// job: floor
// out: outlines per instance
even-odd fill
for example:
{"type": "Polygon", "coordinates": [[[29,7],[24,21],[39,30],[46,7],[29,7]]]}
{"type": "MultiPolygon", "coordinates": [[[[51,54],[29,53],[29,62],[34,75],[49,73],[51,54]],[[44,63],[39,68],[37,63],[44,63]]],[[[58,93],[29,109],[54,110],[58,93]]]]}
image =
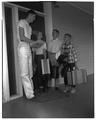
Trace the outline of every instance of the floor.
{"type": "Polygon", "coordinates": [[[32,100],[27,100],[23,97],[9,102],[2,105],[2,117],[5,118],[93,118],[94,116],[94,86],[93,75],[89,75],[91,76],[88,76],[88,82],[85,84],[81,84],[77,86],[77,92],[74,94],[69,94],[65,95],[62,91],[63,87],[61,86],[59,90],[58,90],[48,89],[50,90],[46,93],[43,93],[36,98],[35,98],[32,100]]]}

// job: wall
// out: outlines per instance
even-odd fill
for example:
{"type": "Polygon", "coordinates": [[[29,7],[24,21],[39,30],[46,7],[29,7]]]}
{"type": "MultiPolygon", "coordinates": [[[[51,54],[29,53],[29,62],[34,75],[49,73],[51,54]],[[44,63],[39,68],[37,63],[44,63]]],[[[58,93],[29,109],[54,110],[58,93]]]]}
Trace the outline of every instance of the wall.
{"type": "Polygon", "coordinates": [[[50,39],[51,41],[52,37],[53,24],[52,21],[52,6],[51,2],[50,2],[46,1],[48,2],[44,2],[43,6],[44,4],[44,13],[46,14],[45,19],[45,28],[46,40],[48,44],[50,39]]]}
{"type": "Polygon", "coordinates": [[[63,37],[63,34],[67,32],[72,34],[73,38],[73,41],[74,45],[76,48],[78,52],[78,60],[79,58],[78,64],[80,68],[84,68],[87,69],[88,74],[90,74],[94,72],[93,67],[94,54],[93,49],[94,51],[94,46],[93,29],[93,23],[92,16],[84,12],[79,9],[74,7],[67,3],[63,3],[65,2],[61,3],[60,4],[59,8],[57,8],[53,7],[53,28],[58,28],[60,31],[60,39],[64,38],[63,37]]]}

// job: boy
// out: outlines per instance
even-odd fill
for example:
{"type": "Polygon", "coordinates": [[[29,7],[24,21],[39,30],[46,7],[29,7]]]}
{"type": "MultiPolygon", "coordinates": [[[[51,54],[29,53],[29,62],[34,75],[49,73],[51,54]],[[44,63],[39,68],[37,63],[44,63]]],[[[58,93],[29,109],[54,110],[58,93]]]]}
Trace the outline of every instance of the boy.
{"type": "Polygon", "coordinates": [[[48,80],[45,76],[47,75],[42,75],[42,69],[41,64],[41,60],[47,57],[46,54],[47,47],[46,42],[42,39],[43,37],[42,32],[38,32],[37,39],[39,41],[43,43],[41,47],[35,49],[35,54],[36,54],[35,58],[36,66],[36,71],[35,76],[36,78],[34,84],[35,82],[35,85],[37,93],[40,92],[40,87],[44,87],[43,88],[44,93],[47,88],[48,80]]]}
{"type": "MultiPolygon", "coordinates": [[[[74,70],[75,68],[78,69],[77,62],[77,57],[76,52],[72,44],[72,38],[71,34],[67,33],[64,35],[64,43],[62,44],[61,51],[60,55],[61,54],[59,57],[57,61],[61,64],[61,66],[59,70],[60,73],[63,67],[64,82],[65,84],[65,90],[64,91],[65,93],[69,91],[70,89],[69,90],[70,86],[68,85],[67,76],[67,72],[70,71],[74,70]]],[[[71,85],[71,91],[69,92],[74,93],[76,92],[75,86],[76,87],[75,85],[71,85]]]]}
{"type": "MultiPolygon", "coordinates": [[[[59,49],[60,50],[62,42],[59,40],[59,30],[55,29],[54,28],[52,34],[53,38],[54,39],[49,42],[49,48],[48,46],[49,50],[48,48],[50,63],[51,61],[51,65],[52,69],[51,67],[52,72],[51,70],[52,74],[52,80],[53,86],[52,84],[53,88],[55,84],[56,86],[56,78],[58,77],[57,74],[58,69],[59,65],[58,67],[59,64],[57,62],[55,56],[57,52],[58,54],[59,49]]],[[[55,85],[56,89],[57,89],[57,88],[55,85]]]]}

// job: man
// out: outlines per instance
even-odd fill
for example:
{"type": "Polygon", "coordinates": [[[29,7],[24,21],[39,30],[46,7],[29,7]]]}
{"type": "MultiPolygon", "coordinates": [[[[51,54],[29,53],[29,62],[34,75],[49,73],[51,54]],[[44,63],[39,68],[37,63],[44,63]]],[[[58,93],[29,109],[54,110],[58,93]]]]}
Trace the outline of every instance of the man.
{"type": "Polygon", "coordinates": [[[26,97],[29,99],[33,98],[34,96],[33,86],[33,82],[31,78],[33,77],[32,62],[32,56],[30,46],[33,47],[34,47],[35,44],[39,42],[37,40],[36,42],[32,40],[31,41],[32,29],[30,25],[30,23],[33,23],[36,18],[36,13],[33,11],[31,10],[27,12],[26,17],[25,19],[21,19],[18,24],[17,27],[17,34],[19,43],[18,46],[18,52],[19,60],[20,70],[20,74],[22,82],[23,87],[25,92],[26,97]]]}
{"type": "MultiPolygon", "coordinates": [[[[53,40],[50,41],[48,47],[49,54],[49,58],[51,62],[52,70],[52,80],[53,86],[52,84],[53,88],[55,83],[56,86],[56,79],[58,68],[58,64],[56,60],[56,56],[55,58],[56,53],[60,50],[62,42],[59,40],[59,30],[55,29],[53,29],[52,36],[53,36],[53,40]]],[[[55,85],[56,89],[57,89],[57,88],[55,85]]]]}

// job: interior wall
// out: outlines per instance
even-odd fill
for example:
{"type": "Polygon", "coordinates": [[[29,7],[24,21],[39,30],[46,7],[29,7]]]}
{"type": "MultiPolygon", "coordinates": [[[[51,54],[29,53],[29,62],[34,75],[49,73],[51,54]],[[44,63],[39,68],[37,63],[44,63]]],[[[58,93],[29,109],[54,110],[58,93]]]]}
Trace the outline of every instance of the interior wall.
{"type": "Polygon", "coordinates": [[[52,38],[53,22],[52,19],[52,6],[51,2],[47,1],[48,2],[44,2],[43,4],[44,10],[45,15],[46,13],[45,20],[45,30],[46,40],[48,44],[49,47],[49,42],[52,38]]]}
{"type": "Polygon", "coordinates": [[[94,56],[94,37],[93,24],[93,20],[92,16],[84,12],[79,9],[74,7],[67,3],[62,2],[62,3],[59,4],[62,6],[56,7],[53,6],[53,12],[52,10],[53,14],[53,28],[56,28],[60,30],[60,39],[63,39],[64,32],[65,34],[66,32],[71,33],[73,37],[73,41],[74,45],[78,52],[78,64],[80,68],[82,68],[86,69],[88,74],[92,74],[94,71],[93,67],[94,63],[93,64],[94,56]]]}

